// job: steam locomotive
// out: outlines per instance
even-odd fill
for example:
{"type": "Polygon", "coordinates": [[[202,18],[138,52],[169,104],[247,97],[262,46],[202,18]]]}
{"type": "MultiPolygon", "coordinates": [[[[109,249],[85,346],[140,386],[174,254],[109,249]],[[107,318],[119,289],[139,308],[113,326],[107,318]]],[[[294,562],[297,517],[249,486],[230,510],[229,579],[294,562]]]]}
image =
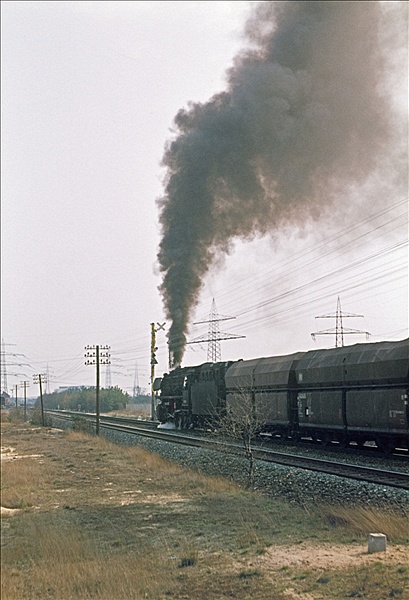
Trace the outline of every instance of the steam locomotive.
{"type": "Polygon", "coordinates": [[[386,452],[399,448],[409,449],[409,339],[400,341],[359,344],[339,348],[314,350],[287,355],[216,363],[207,363],[197,366],[177,368],[155,381],[155,388],[158,392],[157,417],[162,424],[171,423],[180,429],[216,425],[224,415],[236,413],[245,406],[250,406],[262,426],[262,432],[274,437],[297,441],[306,437],[324,444],[335,442],[347,447],[352,441],[360,446],[367,442],[374,443],[386,452]]]}

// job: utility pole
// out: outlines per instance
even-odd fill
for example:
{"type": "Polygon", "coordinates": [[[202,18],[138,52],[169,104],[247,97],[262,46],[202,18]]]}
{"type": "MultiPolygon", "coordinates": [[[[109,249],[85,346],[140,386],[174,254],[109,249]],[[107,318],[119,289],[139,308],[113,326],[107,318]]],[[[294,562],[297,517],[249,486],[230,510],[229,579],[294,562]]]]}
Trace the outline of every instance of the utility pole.
{"type": "Polygon", "coordinates": [[[16,397],[15,401],[16,409],[18,409],[18,386],[16,383],[15,388],[16,397]]]}
{"type": "Polygon", "coordinates": [[[164,329],[166,323],[160,324],[151,323],[151,421],[155,420],[156,416],[155,397],[154,385],[155,365],[158,364],[156,358],[156,352],[158,349],[156,346],[156,333],[159,331],[164,329]]]}
{"type": "Polygon", "coordinates": [[[28,420],[27,419],[27,387],[29,387],[29,381],[25,381],[22,381],[20,385],[23,389],[24,387],[24,421],[28,420]]]}
{"type": "Polygon", "coordinates": [[[88,360],[84,363],[87,365],[96,365],[96,435],[99,435],[100,427],[100,400],[99,396],[100,386],[100,364],[110,364],[109,358],[111,357],[109,353],[110,347],[106,345],[104,346],[97,345],[95,346],[86,346],[85,349],[88,352],[84,355],[88,360]]]}
{"type": "Polygon", "coordinates": [[[344,335],[353,334],[365,334],[367,339],[369,339],[370,333],[366,331],[355,330],[344,327],[342,319],[353,317],[353,318],[364,317],[361,315],[341,312],[341,305],[340,298],[338,295],[336,314],[334,315],[323,315],[315,317],[316,319],[321,318],[336,318],[336,324],[335,329],[330,329],[311,334],[313,341],[319,335],[335,335],[335,346],[336,348],[344,346],[344,335]]]}
{"type": "Polygon", "coordinates": [[[218,315],[215,301],[213,298],[211,309],[208,320],[201,321],[193,324],[198,324],[209,323],[208,334],[207,336],[202,336],[188,343],[190,344],[208,342],[208,347],[207,360],[214,363],[221,361],[221,350],[220,341],[224,340],[233,339],[245,338],[245,336],[220,332],[219,323],[221,321],[236,319],[233,317],[218,315]]]}
{"type": "Polygon", "coordinates": [[[43,398],[42,383],[46,383],[47,379],[45,374],[43,373],[39,373],[41,374],[37,374],[33,375],[33,382],[39,384],[40,394],[41,416],[41,420],[42,426],[45,426],[44,409],[43,398]]]}

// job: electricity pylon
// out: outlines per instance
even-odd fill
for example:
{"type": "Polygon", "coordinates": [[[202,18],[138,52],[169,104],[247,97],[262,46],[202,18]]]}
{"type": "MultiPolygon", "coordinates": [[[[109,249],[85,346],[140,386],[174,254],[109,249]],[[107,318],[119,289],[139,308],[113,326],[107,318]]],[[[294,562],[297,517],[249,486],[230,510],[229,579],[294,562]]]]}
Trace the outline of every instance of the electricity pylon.
{"type": "Polygon", "coordinates": [[[138,364],[136,359],[135,370],[135,372],[133,388],[133,401],[135,402],[136,400],[140,394],[139,378],[138,371],[138,364]]]}
{"type": "Polygon", "coordinates": [[[110,389],[108,388],[112,387],[111,373],[111,364],[109,361],[106,365],[105,378],[105,389],[110,389]]]}
{"type": "Polygon", "coordinates": [[[6,392],[4,393],[8,394],[7,371],[7,364],[6,357],[8,353],[6,353],[5,345],[10,346],[10,345],[14,346],[17,344],[5,344],[4,339],[2,339],[1,360],[0,366],[1,376],[1,392],[6,392]]]}
{"type": "Polygon", "coordinates": [[[29,387],[29,381],[25,380],[21,382],[20,387],[22,387],[24,390],[24,421],[28,420],[27,419],[27,387],[29,387]]]}
{"type": "Polygon", "coordinates": [[[311,335],[314,340],[319,335],[335,335],[335,346],[336,348],[344,346],[344,335],[353,334],[365,334],[367,340],[371,334],[366,331],[356,330],[343,327],[343,318],[347,318],[354,317],[352,318],[364,317],[361,315],[341,312],[341,305],[340,298],[338,295],[336,314],[334,315],[323,315],[315,317],[316,319],[321,318],[336,318],[336,325],[334,330],[334,328],[313,333],[311,335]]]}
{"type": "Polygon", "coordinates": [[[246,336],[232,334],[228,333],[220,332],[219,322],[234,319],[234,317],[218,315],[214,298],[213,299],[210,313],[208,319],[206,320],[194,323],[195,324],[199,324],[208,323],[209,325],[207,336],[202,336],[188,343],[190,344],[208,342],[208,347],[207,360],[210,362],[217,362],[221,361],[221,348],[220,341],[225,340],[243,338],[246,336]]]}

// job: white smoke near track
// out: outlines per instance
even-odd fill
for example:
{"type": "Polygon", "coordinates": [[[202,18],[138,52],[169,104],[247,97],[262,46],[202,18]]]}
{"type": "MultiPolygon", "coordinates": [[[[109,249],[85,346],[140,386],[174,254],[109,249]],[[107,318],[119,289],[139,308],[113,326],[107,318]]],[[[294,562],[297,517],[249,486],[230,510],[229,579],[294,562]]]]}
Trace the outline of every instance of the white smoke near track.
{"type": "Polygon", "coordinates": [[[248,45],[237,57],[227,75],[227,89],[204,103],[197,103],[179,111],[175,118],[176,135],[165,148],[163,163],[167,170],[163,197],[158,202],[162,234],[158,256],[159,269],[164,274],[160,288],[167,318],[171,320],[169,347],[174,365],[180,364],[185,349],[189,320],[198,300],[205,276],[221,255],[226,254],[236,239],[249,239],[290,226],[298,227],[307,220],[318,220],[323,211],[335,206],[341,192],[345,187],[363,184],[390,153],[394,141],[391,112],[386,87],[388,67],[382,6],[376,2],[311,2],[262,2],[257,5],[246,26],[248,45]]]}

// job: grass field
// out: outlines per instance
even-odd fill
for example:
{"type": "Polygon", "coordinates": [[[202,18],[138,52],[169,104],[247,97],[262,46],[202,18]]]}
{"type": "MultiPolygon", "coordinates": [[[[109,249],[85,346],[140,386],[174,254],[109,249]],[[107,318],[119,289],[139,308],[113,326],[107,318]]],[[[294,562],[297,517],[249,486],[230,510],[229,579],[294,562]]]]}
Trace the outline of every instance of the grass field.
{"type": "Polygon", "coordinates": [[[2,418],[2,579],[2,600],[32,599],[81,600],[181,599],[204,600],[245,599],[266,600],[360,598],[379,600],[390,598],[409,599],[409,536],[407,517],[390,511],[322,505],[295,506],[244,490],[224,479],[206,477],[183,469],[139,448],[115,445],[104,438],[11,422],[2,418]],[[367,554],[369,532],[384,532],[388,539],[387,552],[367,554]]]}

